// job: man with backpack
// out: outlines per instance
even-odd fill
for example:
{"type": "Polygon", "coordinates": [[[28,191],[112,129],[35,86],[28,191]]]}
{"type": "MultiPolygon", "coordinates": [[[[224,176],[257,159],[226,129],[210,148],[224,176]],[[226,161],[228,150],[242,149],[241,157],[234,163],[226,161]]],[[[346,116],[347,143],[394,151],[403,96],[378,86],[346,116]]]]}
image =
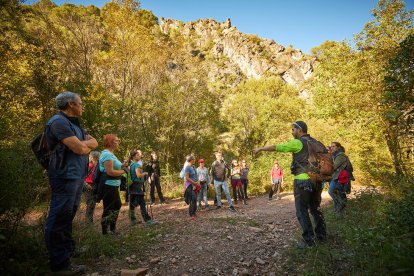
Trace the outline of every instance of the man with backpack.
{"type": "Polygon", "coordinates": [[[352,165],[348,157],[345,153],[345,148],[338,142],[332,142],[331,145],[334,171],[330,183],[329,190],[329,194],[333,200],[334,212],[339,214],[345,209],[347,201],[346,193],[350,193],[350,183],[354,178],[352,173],[353,169],[352,165]]]}
{"type": "Polygon", "coordinates": [[[55,99],[59,112],[50,119],[46,125],[45,136],[50,155],[50,159],[48,167],[48,176],[52,194],[49,213],[47,219],[45,230],[45,240],[50,259],[50,264],[52,272],[63,275],[76,275],[84,272],[85,267],[81,265],[77,266],[71,265],[70,256],[74,252],[75,242],[72,236],[72,223],[79,205],[84,181],[88,171],[88,155],[92,150],[98,146],[97,140],[85,132],[80,124],[79,117],[81,117],[84,109],[81,98],[78,94],[67,91],[59,94],[55,99]]]}
{"type": "Polygon", "coordinates": [[[292,152],[293,159],[291,165],[291,171],[294,176],[294,190],[296,214],[303,231],[302,235],[304,242],[299,244],[302,247],[311,247],[315,246],[315,233],[317,240],[322,242],[326,240],[326,227],[324,218],[320,209],[322,186],[322,181],[319,179],[312,181],[310,176],[312,173],[310,168],[312,165],[309,160],[311,148],[310,144],[317,144],[321,150],[327,151],[325,147],[319,142],[307,134],[307,126],[305,122],[301,121],[297,121],[292,124],[292,134],[295,138],[286,143],[262,147],[254,150],[256,154],[263,151],[292,152]],[[313,217],[315,222],[315,231],[313,230],[311,221],[309,215],[309,210],[313,217]]]}

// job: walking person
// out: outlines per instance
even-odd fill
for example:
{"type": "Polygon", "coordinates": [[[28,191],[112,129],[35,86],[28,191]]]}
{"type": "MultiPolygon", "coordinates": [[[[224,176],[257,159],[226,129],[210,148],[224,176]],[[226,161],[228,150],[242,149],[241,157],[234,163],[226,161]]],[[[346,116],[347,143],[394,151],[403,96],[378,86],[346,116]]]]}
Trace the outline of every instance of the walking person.
{"type": "Polygon", "coordinates": [[[104,181],[103,190],[103,211],[101,223],[102,229],[102,234],[104,235],[108,234],[108,226],[111,234],[117,235],[116,225],[120,209],[122,205],[119,192],[119,187],[121,183],[121,176],[126,172],[128,172],[128,168],[124,167],[122,163],[113,153],[118,149],[121,142],[116,134],[108,134],[104,136],[104,149],[101,153],[99,161],[99,168],[103,175],[102,181],[104,181]]]}
{"type": "Polygon", "coordinates": [[[197,169],[197,176],[200,183],[200,190],[198,194],[198,207],[200,211],[202,207],[202,200],[204,201],[205,207],[205,208],[209,208],[208,199],[207,197],[208,185],[210,183],[210,179],[209,175],[208,170],[204,165],[204,159],[201,159],[197,162],[199,163],[199,167],[197,169]]]}
{"type": "Polygon", "coordinates": [[[155,188],[157,191],[158,197],[160,201],[161,204],[165,204],[165,199],[164,199],[162,191],[161,192],[160,177],[161,175],[160,166],[156,152],[152,152],[151,155],[151,159],[149,163],[148,163],[146,167],[146,171],[148,172],[148,180],[150,184],[150,205],[155,204],[155,188]]]}
{"type": "Polygon", "coordinates": [[[243,189],[246,201],[248,198],[249,200],[247,193],[247,189],[249,181],[248,178],[249,168],[247,163],[245,159],[243,159],[241,163],[241,169],[240,173],[242,185],[243,185],[243,189]]]}
{"type": "Polygon", "coordinates": [[[224,160],[222,158],[222,154],[220,153],[216,153],[215,156],[216,156],[216,160],[212,163],[211,170],[212,171],[211,184],[213,184],[215,189],[217,201],[217,208],[215,209],[219,209],[222,207],[221,194],[221,188],[222,188],[226,196],[228,203],[229,207],[229,211],[236,212],[236,210],[232,204],[228,186],[226,179],[229,174],[229,170],[225,164],[224,160]]]}
{"type": "MultiPolygon", "coordinates": [[[[305,122],[301,121],[297,121],[292,124],[292,134],[294,139],[287,142],[288,143],[267,146],[253,150],[256,154],[262,151],[291,152],[293,153],[293,158],[291,166],[291,171],[294,176],[294,190],[296,214],[303,231],[302,235],[304,243],[300,244],[301,247],[310,247],[315,246],[315,234],[318,241],[326,241],[326,227],[324,218],[320,208],[322,188],[322,183],[312,183],[307,172],[309,165],[308,156],[309,158],[308,141],[318,142],[307,133],[307,126],[305,122]],[[312,224],[309,215],[309,210],[313,217],[315,224],[315,228],[313,231],[312,224]]],[[[327,149],[321,144],[325,151],[327,149]]]]}
{"type": "Polygon", "coordinates": [[[59,112],[49,119],[46,125],[46,140],[48,147],[51,151],[48,173],[49,184],[51,188],[51,197],[50,206],[45,229],[45,242],[49,255],[51,272],[72,275],[83,273],[86,268],[82,265],[76,266],[71,264],[70,259],[70,255],[75,251],[75,242],[72,236],[72,223],[79,206],[85,177],[87,176],[88,168],[88,155],[92,150],[98,146],[97,140],[87,133],[82,127],[79,119],[83,114],[84,108],[80,95],[72,92],[67,91],[59,94],[55,99],[59,112]]]}
{"type": "Polygon", "coordinates": [[[244,196],[244,192],[242,186],[241,177],[240,173],[241,169],[239,165],[237,160],[232,160],[231,177],[231,186],[233,191],[234,203],[237,204],[238,200],[238,195],[240,195],[241,201],[242,199],[244,205],[247,205],[247,203],[244,196]]]}
{"type": "Polygon", "coordinates": [[[276,189],[276,200],[280,200],[280,196],[279,195],[283,181],[283,172],[279,165],[280,164],[276,161],[275,161],[271,171],[270,173],[271,179],[271,187],[269,193],[269,201],[272,200],[273,194],[276,189]]]}
{"type": "Polygon", "coordinates": [[[85,180],[84,187],[84,192],[86,199],[86,204],[85,221],[88,223],[92,224],[93,220],[94,212],[96,204],[95,197],[93,192],[95,184],[94,182],[93,184],[93,175],[97,167],[100,155],[100,151],[92,151],[89,156],[88,174],[85,180]]]}
{"type": "Polygon", "coordinates": [[[190,155],[189,154],[186,158],[187,164],[184,170],[185,177],[184,188],[185,194],[184,192],[186,202],[189,204],[189,214],[192,220],[194,220],[198,217],[196,216],[197,206],[197,192],[199,189],[199,183],[197,175],[197,171],[194,165],[195,160],[194,156],[190,155]]]}
{"type": "Polygon", "coordinates": [[[128,161],[131,165],[130,166],[130,172],[132,183],[129,187],[129,194],[130,198],[129,205],[129,216],[131,225],[135,225],[137,223],[137,219],[135,213],[135,209],[138,205],[140,208],[141,214],[144,221],[148,225],[152,225],[156,223],[151,217],[148,213],[146,209],[146,203],[144,197],[144,187],[145,177],[149,174],[143,171],[142,166],[141,157],[141,151],[137,150],[130,151],[130,156],[128,161]]]}

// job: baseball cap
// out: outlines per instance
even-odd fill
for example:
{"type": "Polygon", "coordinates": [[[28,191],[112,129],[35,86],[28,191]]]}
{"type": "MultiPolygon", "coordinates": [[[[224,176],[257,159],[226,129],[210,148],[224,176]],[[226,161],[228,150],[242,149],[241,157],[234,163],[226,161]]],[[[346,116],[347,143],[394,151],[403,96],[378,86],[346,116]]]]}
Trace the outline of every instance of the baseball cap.
{"type": "Polygon", "coordinates": [[[200,159],[199,158],[198,163],[204,163],[204,159],[200,159]]]}

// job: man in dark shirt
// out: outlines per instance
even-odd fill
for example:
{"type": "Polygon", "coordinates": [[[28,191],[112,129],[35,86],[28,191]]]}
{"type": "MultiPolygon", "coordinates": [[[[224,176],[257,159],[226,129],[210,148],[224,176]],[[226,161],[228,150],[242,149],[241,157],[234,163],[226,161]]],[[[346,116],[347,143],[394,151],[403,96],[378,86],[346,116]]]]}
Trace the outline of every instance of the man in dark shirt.
{"type": "Polygon", "coordinates": [[[229,207],[229,211],[236,212],[236,210],[232,204],[228,186],[226,179],[229,175],[230,174],[229,169],[222,158],[222,154],[220,153],[216,153],[216,161],[213,162],[211,166],[211,171],[212,175],[211,180],[211,184],[214,184],[216,194],[217,202],[217,209],[220,209],[222,205],[221,198],[221,188],[223,189],[227,199],[229,207]]]}
{"type": "Polygon", "coordinates": [[[291,171],[294,176],[294,190],[296,214],[303,231],[303,239],[305,243],[301,245],[308,247],[311,247],[315,245],[314,237],[316,236],[317,240],[322,241],[326,240],[326,229],[324,217],[320,209],[322,187],[322,183],[313,184],[310,180],[307,170],[309,164],[308,160],[309,154],[307,143],[308,140],[316,141],[307,132],[307,126],[305,122],[301,121],[297,121],[292,124],[292,134],[295,138],[286,143],[262,147],[254,150],[256,154],[261,151],[293,152],[292,153],[293,158],[291,166],[291,171]],[[308,210],[312,215],[315,222],[315,233],[312,228],[312,224],[309,215],[308,210]]]}
{"type": "Polygon", "coordinates": [[[82,192],[83,183],[87,173],[88,167],[88,155],[90,151],[98,146],[96,139],[86,133],[80,124],[79,119],[82,115],[83,111],[83,105],[79,94],[67,91],[59,94],[55,100],[59,112],[50,119],[46,125],[46,135],[47,143],[51,153],[48,174],[52,194],[49,213],[47,219],[45,230],[45,242],[49,253],[51,270],[54,272],[66,275],[76,275],[81,273],[85,270],[84,266],[75,266],[70,264],[70,255],[74,252],[75,243],[72,237],[72,223],[79,205],[82,192]]]}
{"type": "Polygon", "coordinates": [[[165,203],[165,200],[162,193],[160,183],[160,174],[161,174],[159,161],[158,160],[156,152],[152,152],[151,155],[151,159],[149,163],[147,164],[146,169],[148,173],[149,180],[150,184],[150,203],[151,205],[155,203],[155,188],[157,189],[158,197],[160,201],[161,205],[165,203]]]}

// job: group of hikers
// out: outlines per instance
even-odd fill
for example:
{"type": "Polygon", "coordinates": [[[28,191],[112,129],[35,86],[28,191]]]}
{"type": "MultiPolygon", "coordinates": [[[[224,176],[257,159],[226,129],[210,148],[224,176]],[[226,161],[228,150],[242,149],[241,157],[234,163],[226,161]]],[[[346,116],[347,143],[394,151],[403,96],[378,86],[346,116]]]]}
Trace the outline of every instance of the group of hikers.
{"type": "MultiPolygon", "coordinates": [[[[141,150],[132,150],[128,160],[122,162],[114,155],[121,142],[116,134],[105,134],[103,141],[104,150],[100,153],[94,150],[98,145],[98,141],[83,129],[79,120],[84,110],[82,100],[79,94],[67,91],[57,94],[55,100],[59,112],[50,118],[46,125],[44,134],[50,157],[48,164],[48,176],[52,194],[45,230],[45,241],[49,254],[51,270],[56,275],[76,275],[85,272],[85,266],[71,264],[70,259],[75,249],[75,242],[72,236],[72,223],[80,203],[82,191],[85,190],[87,205],[86,217],[88,222],[93,222],[93,214],[96,200],[103,200],[103,211],[101,223],[103,234],[117,234],[116,224],[121,204],[119,188],[126,174],[130,179],[128,185],[129,217],[132,225],[136,223],[135,208],[139,206],[143,220],[148,225],[156,224],[148,212],[145,199],[145,183],[151,183],[150,203],[155,203],[155,188],[161,204],[165,202],[160,183],[160,166],[155,152],[151,152],[151,160],[144,167],[141,150]]],[[[292,124],[292,134],[294,138],[286,143],[254,149],[255,155],[263,151],[292,152],[291,172],[294,176],[294,193],[296,214],[303,231],[302,247],[314,247],[318,241],[322,242],[326,240],[326,224],[320,207],[323,184],[329,178],[319,178],[323,174],[309,171],[312,162],[308,161],[313,149],[312,144],[318,144],[321,152],[326,153],[331,150],[333,158],[333,172],[329,177],[330,182],[329,193],[334,200],[335,211],[340,212],[345,208],[347,187],[352,179],[352,167],[343,147],[334,141],[328,149],[307,133],[308,128],[305,122],[297,121],[292,124]],[[314,219],[314,229],[309,216],[309,211],[314,219]]],[[[198,160],[199,167],[195,168],[195,158],[192,154],[187,156],[180,176],[184,183],[184,198],[189,207],[189,215],[194,221],[197,217],[196,212],[203,208],[209,208],[207,193],[208,186],[214,187],[216,209],[222,208],[221,193],[224,191],[230,211],[235,212],[233,204],[239,201],[247,205],[248,167],[245,159],[240,162],[233,160],[230,166],[225,162],[221,153],[217,152],[209,172],[203,159],[198,160]],[[233,193],[232,201],[227,181],[229,177],[233,193]]],[[[269,193],[269,200],[276,194],[276,199],[280,199],[280,190],[283,183],[283,172],[276,160],[271,171],[271,187],[269,193]]]]}

